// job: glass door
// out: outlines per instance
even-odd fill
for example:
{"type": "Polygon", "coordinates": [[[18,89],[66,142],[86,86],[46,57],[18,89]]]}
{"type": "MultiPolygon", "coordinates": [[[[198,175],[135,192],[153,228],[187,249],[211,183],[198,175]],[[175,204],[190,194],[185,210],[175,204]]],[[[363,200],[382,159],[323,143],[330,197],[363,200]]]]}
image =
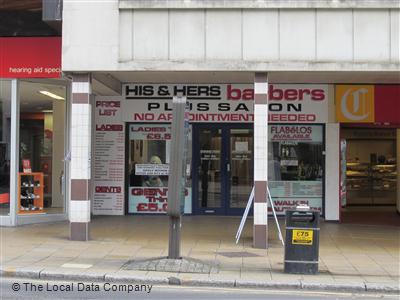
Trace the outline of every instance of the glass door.
{"type": "Polygon", "coordinates": [[[246,206],[253,182],[253,132],[250,125],[206,124],[197,124],[194,129],[193,184],[193,204],[195,213],[216,214],[225,214],[230,215],[237,214],[241,214],[246,206]]]}
{"type": "Polygon", "coordinates": [[[228,131],[230,144],[229,142],[230,148],[228,154],[229,158],[228,177],[229,202],[227,208],[227,214],[241,214],[245,208],[253,185],[253,129],[249,128],[230,128],[228,131]]]}
{"type": "Polygon", "coordinates": [[[201,213],[222,213],[224,207],[223,198],[223,180],[222,159],[225,155],[223,148],[223,132],[222,128],[200,126],[196,128],[195,133],[196,140],[194,164],[194,190],[195,208],[201,213]]]}

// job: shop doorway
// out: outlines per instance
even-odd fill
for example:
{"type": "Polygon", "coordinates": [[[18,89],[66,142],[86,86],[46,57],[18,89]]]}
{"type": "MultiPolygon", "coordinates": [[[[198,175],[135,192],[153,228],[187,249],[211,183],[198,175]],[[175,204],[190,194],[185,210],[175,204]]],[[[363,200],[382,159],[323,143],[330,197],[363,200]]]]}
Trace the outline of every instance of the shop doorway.
{"type": "Polygon", "coordinates": [[[357,128],[346,128],[342,130],[341,134],[345,141],[342,155],[346,157],[342,162],[345,173],[345,182],[344,182],[346,194],[342,202],[341,220],[345,223],[352,223],[376,225],[391,225],[400,226],[400,218],[396,212],[397,186],[396,138],[396,134],[395,129],[357,128]]]}
{"type": "Polygon", "coordinates": [[[192,174],[193,204],[193,212],[196,214],[209,214],[232,215],[242,214],[248,200],[253,183],[253,129],[251,124],[223,124],[198,124],[193,126],[193,158],[192,162],[193,168],[192,174]]]}

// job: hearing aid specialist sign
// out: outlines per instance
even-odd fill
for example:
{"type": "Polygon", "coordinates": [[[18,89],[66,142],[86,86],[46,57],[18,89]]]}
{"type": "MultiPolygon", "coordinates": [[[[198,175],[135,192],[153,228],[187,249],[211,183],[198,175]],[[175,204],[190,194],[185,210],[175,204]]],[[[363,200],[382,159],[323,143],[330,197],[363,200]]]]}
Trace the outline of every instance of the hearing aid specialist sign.
{"type": "Polygon", "coordinates": [[[121,97],[95,97],[94,120],[95,125],[93,141],[94,149],[94,159],[93,166],[94,171],[93,200],[92,213],[95,215],[124,215],[124,181],[125,173],[124,169],[125,161],[125,128],[124,124],[121,120],[121,97]]]}

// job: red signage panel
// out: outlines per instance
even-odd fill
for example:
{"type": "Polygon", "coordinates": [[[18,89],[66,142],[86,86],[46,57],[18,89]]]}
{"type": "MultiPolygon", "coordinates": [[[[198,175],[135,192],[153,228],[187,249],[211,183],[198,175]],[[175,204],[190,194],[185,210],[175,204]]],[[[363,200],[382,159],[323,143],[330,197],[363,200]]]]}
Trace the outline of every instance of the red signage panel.
{"type": "Polygon", "coordinates": [[[8,37],[4,38],[0,38],[0,78],[59,78],[61,73],[61,37],[8,37]]]}
{"type": "Polygon", "coordinates": [[[385,123],[384,122],[395,124],[400,124],[400,85],[375,85],[375,122],[385,123]]]}

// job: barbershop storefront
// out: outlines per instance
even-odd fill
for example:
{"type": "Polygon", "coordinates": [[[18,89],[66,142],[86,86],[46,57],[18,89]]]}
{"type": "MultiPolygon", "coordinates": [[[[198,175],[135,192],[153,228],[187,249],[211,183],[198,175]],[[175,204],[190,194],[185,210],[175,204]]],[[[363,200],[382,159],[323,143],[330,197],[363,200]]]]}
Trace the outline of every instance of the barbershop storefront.
{"type": "MultiPolygon", "coordinates": [[[[125,84],[122,97],[96,97],[93,135],[94,155],[93,175],[94,183],[92,213],[100,215],[147,214],[165,214],[167,205],[168,169],[171,137],[172,97],[176,95],[186,96],[190,104],[190,127],[187,168],[187,184],[185,206],[185,214],[237,215],[242,213],[247,203],[253,183],[254,138],[253,133],[253,86],[248,84],[125,84]]],[[[269,89],[269,187],[278,214],[283,214],[286,209],[301,204],[306,204],[324,214],[325,198],[324,194],[325,168],[325,124],[328,118],[328,85],[282,84],[270,84],[269,89]]]]}

